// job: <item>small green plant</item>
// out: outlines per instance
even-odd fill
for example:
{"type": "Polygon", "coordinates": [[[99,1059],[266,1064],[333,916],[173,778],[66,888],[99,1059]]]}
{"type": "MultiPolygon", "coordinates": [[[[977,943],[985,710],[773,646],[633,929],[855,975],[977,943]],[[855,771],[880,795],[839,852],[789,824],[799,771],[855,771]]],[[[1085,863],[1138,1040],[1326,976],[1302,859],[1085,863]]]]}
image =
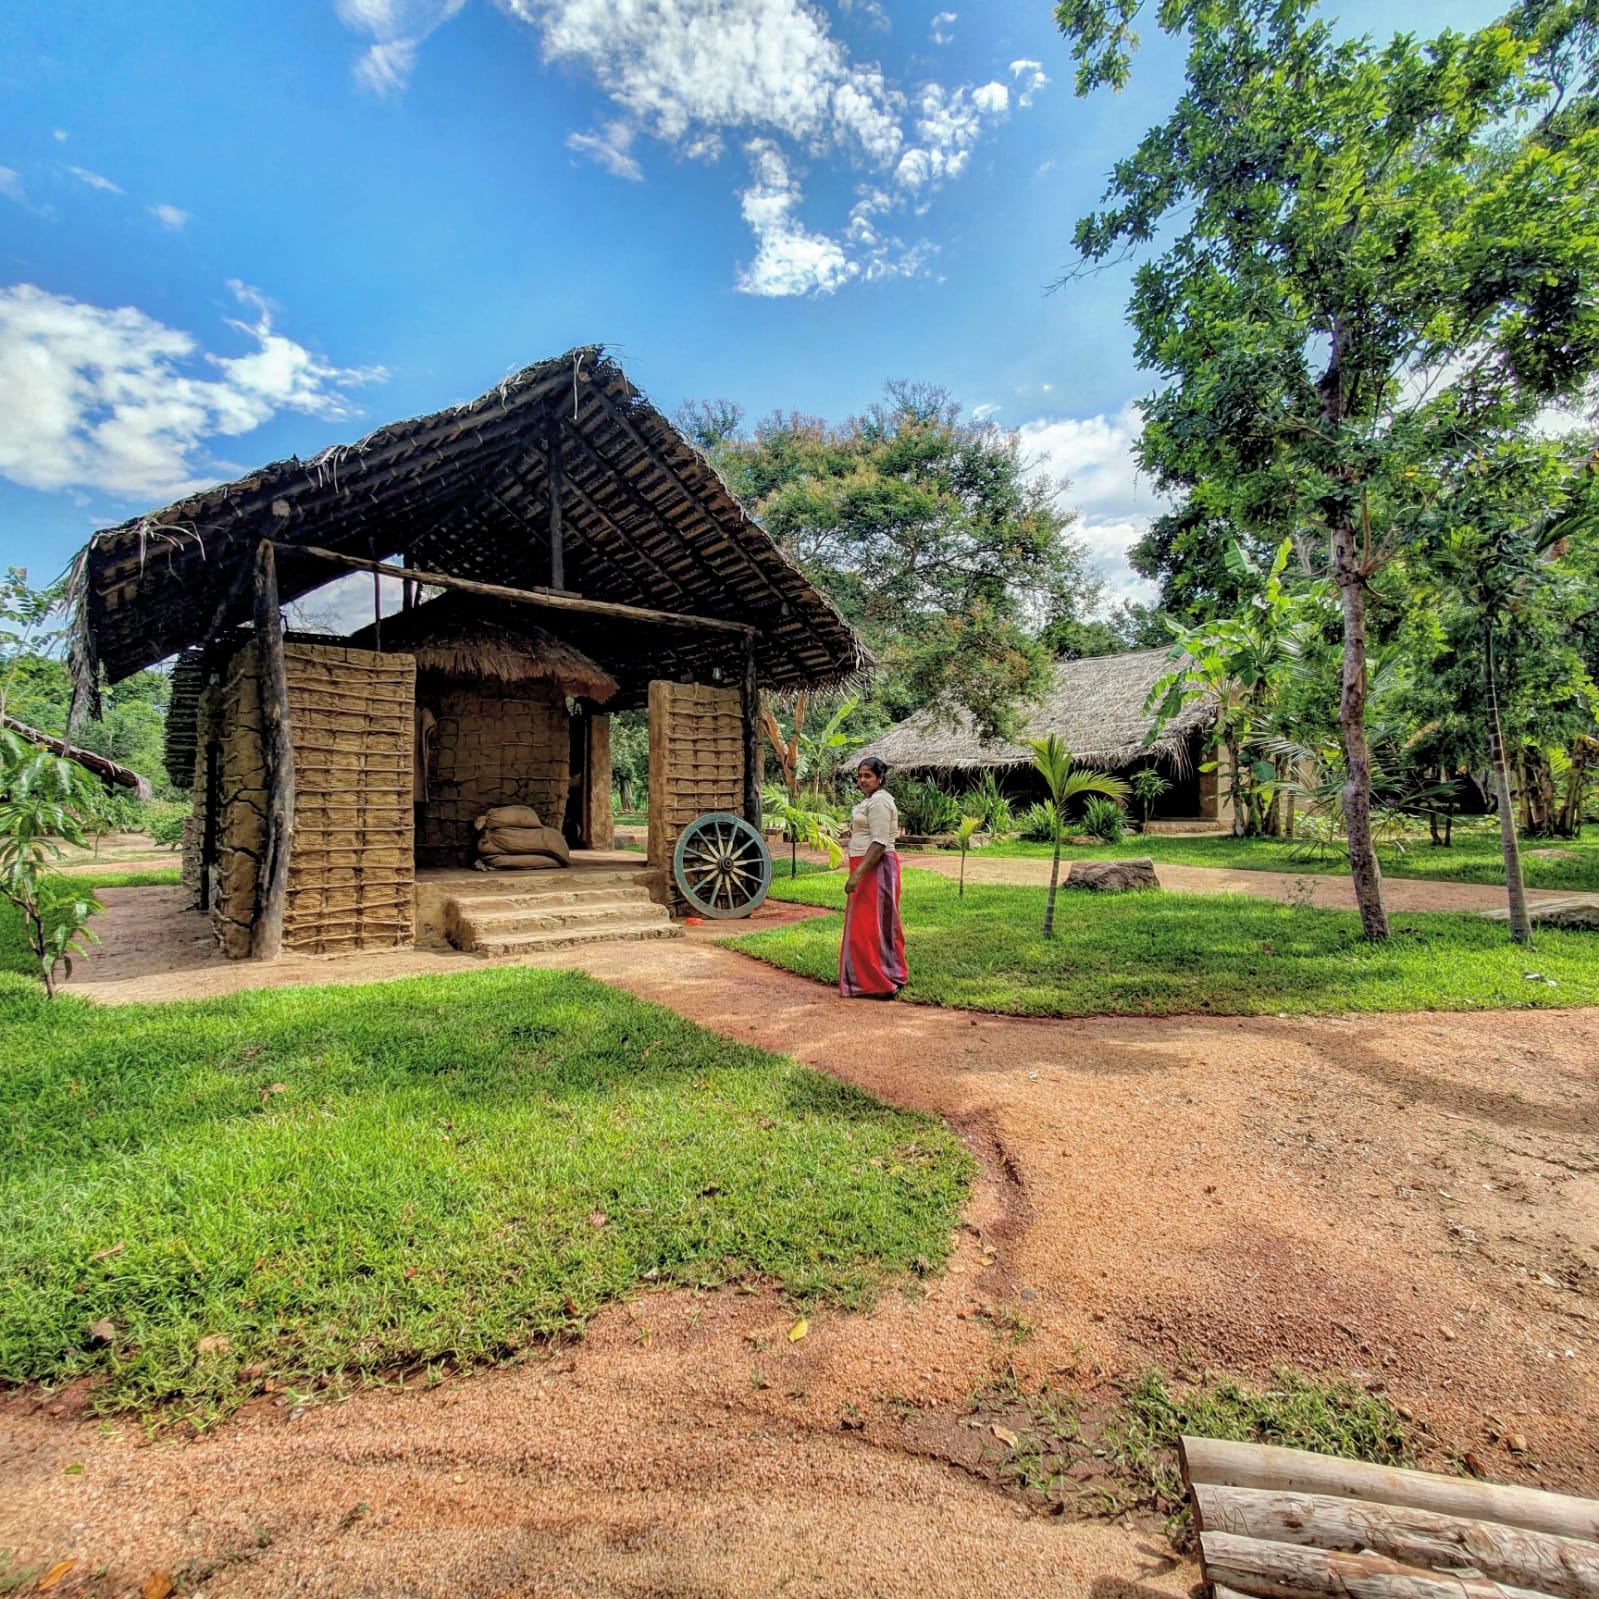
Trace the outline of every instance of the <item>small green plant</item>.
{"type": "Polygon", "coordinates": [[[972,838],[982,824],[981,816],[962,816],[955,831],[955,840],[961,856],[958,897],[964,898],[964,878],[967,856],[972,846],[972,838]]]}
{"type": "Polygon", "coordinates": [[[826,853],[830,869],[835,869],[842,863],[843,851],[835,837],[836,819],[830,812],[805,807],[794,802],[781,785],[767,785],[763,792],[762,805],[764,820],[780,824],[791,846],[791,877],[798,875],[797,849],[800,843],[826,853]]]}
{"type": "Polygon", "coordinates": [[[1128,783],[1133,794],[1139,802],[1141,823],[1147,825],[1153,805],[1160,798],[1171,789],[1171,783],[1153,766],[1142,768],[1133,774],[1128,783]]]}
{"type": "Polygon", "coordinates": [[[1078,796],[1097,795],[1113,800],[1125,799],[1129,786],[1122,780],[1096,771],[1074,769],[1071,755],[1058,735],[1052,734],[1045,739],[1028,741],[1034,752],[1033,766],[1045,782],[1055,814],[1051,875],[1043,927],[1045,938],[1052,936],[1057,895],[1061,843],[1059,827],[1068,801],[1078,796]]]}
{"type": "Polygon", "coordinates": [[[192,808],[185,804],[157,802],[146,807],[145,827],[157,845],[174,850],[182,845],[185,827],[192,808]]]}
{"type": "Polygon", "coordinates": [[[1059,815],[1052,802],[1033,803],[1023,815],[1020,822],[1020,835],[1025,841],[1052,843],[1061,830],[1059,815]]]}
{"type": "Polygon", "coordinates": [[[910,835],[933,836],[953,830],[958,821],[960,812],[957,800],[935,783],[925,780],[909,780],[892,785],[903,831],[910,835]]]}
{"type": "Polygon", "coordinates": [[[1015,812],[1009,799],[1001,790],[997,779],[991,770],[985,770],[976,785],[968,791],[962,802],[964,809],[979,816],[985,831],[996,837],[1012,832],[1016,826],[1015,812]]]}
{"type": "Polygon", "coordinates": [[[1126,823],[1124,811],[1114,800],[1101,796],[1094,796],[1089,799],[1085,807],[1083,823],[1086,832],[1111,844],[1119,843],[1126,835],[1126,823]]]}

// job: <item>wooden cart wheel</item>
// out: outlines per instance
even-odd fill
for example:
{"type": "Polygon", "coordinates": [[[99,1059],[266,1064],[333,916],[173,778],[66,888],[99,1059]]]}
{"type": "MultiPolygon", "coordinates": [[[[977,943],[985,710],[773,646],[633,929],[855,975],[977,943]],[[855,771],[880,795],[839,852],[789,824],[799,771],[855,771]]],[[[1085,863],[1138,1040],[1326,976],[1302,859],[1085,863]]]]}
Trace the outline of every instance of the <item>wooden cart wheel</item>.
{"type": "Polygon", "coordinates": [[[748,917],[765,899],[772,877],[771,858],[761,834],[742,818],[728,813],[712,813],[695,818],[680,835],[674,852],[673,869],[678,890],[696,913],[718,919],[748,917]]]}

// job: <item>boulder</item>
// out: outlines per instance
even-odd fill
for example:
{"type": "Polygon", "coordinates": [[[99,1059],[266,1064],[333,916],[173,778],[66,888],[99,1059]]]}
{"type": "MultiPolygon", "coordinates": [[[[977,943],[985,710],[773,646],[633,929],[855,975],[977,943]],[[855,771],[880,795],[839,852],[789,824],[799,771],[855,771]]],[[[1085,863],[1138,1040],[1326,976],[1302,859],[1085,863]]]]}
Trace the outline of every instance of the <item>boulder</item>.
{"type": "MultiPolygon", "coordinates": [[[[1599,932],[1599,900],[1590,895],[1556,899],[1532,904],[1528,906],[1529,919],[1535,927],[1599,932]]],[[[1486,919],[1502,922],[1509,922],[1509,910],[1501,907],[1479,913],[1486,919]]]]}
{"type": "Polygon", "coordinates": [[[1112,861],[1079,861],[1072,864],[1065,884],[1070,887],[1113,893],[1159,888],[1152,858],[1138,858],[1112,861]]]}

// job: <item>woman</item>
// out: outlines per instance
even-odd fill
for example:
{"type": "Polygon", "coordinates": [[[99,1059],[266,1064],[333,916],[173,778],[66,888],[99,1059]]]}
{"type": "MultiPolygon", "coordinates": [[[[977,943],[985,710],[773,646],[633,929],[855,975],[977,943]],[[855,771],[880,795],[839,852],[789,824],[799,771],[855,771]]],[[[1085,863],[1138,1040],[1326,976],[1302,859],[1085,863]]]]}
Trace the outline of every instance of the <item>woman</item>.
{"type": "Polygon", "coordinates": [[[844,930],[840,961],[840,990],[843,997],[895,998],[907,980],[904,940],[899,914],[900,870],[896,847],[898,808],[885,786],[886,768],[876,757],[866,757],[857,768],[856,780],[863,797],[852,811],[844,930]]]}

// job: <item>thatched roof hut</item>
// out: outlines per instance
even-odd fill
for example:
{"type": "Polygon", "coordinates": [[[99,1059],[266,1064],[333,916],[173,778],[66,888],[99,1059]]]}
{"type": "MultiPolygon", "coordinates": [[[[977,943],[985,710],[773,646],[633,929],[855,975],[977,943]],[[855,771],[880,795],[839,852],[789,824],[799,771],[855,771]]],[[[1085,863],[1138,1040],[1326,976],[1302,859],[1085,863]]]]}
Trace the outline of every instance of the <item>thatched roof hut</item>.
{"type": "Polygon", "coordinates": [[[467,603],[463,595],[445,595],[355,632],[347,641],[351,648],[396,651],[414,656],[419,675],[511,685],[544,681],[554,683],[564,694],[603,705],[618,693],[618,681],[592,658],[559,636],[528,621],[527,612],[482,601],[467,603]]]}
{"type": "MultiPolygon", "coordinates": [[[[741,624],[753,629],[759,678],[774,690],[838,687],[857,675],[870,660],[845,620],[753,520],[709,463],[597,345],[525,367],[468,404],[382,427],[355,443],[276,463],[95,534],[73,568],[74,672],[80,695],[91,703],[100,667],[114,681],[247,622],[251,614],[250,567],[262,539],[276,544],[278,597],[285,605],[360,562],[402,558],[408,568],[531,591],[572,592],[673,616],[741,624]]],[[[630,621],[626,646],[609,659],[590,640],[616,636],[617,628],[589,618],[585,636],[561,633],[619,679],[625,705],[642,705],[650,678],[706,680],[727,654],[725,636],[681,625],[630,621]],[[628,669],[628,658],[649,657],[645,669],[628,669]]]]}
{"type": "MultiPolygon", "coordinates": [[[[1053,688],[1040,704],[1023,708],[1025,738],[1060,737],[1078,763],[1111,770],[1156,759],[1183,773],[1191,768],[1193,736],[1216,719],[1213,705],[1196,702],[1165,725],[1153,742],[1148,738],[1155,720],[1146,707],[1153,684],[1172,670],[1167,649],[1154,649],[1060,663],[1053,688]]],[[[928,710],[894,726],[855,757],[876,756],[895,769],[955,773],[1030,764],[1033,754],[1024,742],[984,742],[966,715],[948,719],[928,710]]]]}

